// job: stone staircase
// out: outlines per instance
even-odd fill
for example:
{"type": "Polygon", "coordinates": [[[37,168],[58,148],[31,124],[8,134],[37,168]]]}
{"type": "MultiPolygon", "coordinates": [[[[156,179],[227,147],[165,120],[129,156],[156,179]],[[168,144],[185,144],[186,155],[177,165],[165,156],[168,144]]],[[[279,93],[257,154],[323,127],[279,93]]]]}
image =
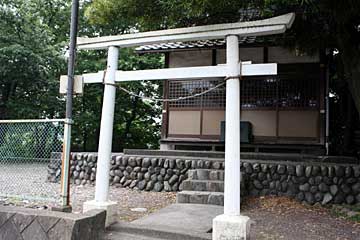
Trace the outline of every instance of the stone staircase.
{"type": "MultiPolygon", "coordinates": [[[[188,171],[188,178],[182,183],[183,185],[182,191],[177,193],[177,203],[205,204],[224,206],[224,170],[216,169],[192,169],[188,171]]],[[[244,196],[247,190],[246,189],[244,175],[241,173],[240,177],[241,181],[241,196],[244,196]]]]}
{"type": "Polygon", "coordinates": [[[177,194],[177,202],[180,203],[205,204],[220,205],[221,207],[224,203],[224,170],[212,169],[193,169],[188,171],[188,179],[183,182],[183,190],[177,194]]]}

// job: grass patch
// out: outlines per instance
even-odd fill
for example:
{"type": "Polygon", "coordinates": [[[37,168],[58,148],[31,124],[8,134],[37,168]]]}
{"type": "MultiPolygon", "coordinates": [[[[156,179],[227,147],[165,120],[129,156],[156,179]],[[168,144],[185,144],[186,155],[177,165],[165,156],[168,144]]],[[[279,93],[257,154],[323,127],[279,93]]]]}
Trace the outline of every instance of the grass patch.
{"type": "Polygon", "coordinates": [[[360,223],[360,204],[355,204],[357,205],[333,205],[330,210],[331,214],[337,217],[341,217],[355,222],[360,223]]]}

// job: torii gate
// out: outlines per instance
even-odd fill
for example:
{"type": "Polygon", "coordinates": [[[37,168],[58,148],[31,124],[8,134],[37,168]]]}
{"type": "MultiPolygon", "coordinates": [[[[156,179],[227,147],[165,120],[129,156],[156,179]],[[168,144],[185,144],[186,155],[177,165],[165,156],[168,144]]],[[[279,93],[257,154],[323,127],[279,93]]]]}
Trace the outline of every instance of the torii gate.
{"type": "Polygon", "coordinates": [[[263,20],[203,26],[130,34],[92,38],[78,38],[78,49],[89,50],[108,49],[107,67],[106,71],[81,75],[84,83],[101,83],[105,84],[100,133],[96,179],[95,199],[84,204],[84,211],[95,209],[107,209],[107,225],[113,222],[116,211],[116,204],[108,200],[110,163],[112,148],[112,139],[116,88],[113,84],[117,82],[147,80],[176,79],[188,79],[222,77],[227,78],[226,89],[226,116],[225,169],[224,214],[216,217],[213,221],[213,239],[245,239],[249,231],[249,218],[240,214],[240,80],[240,76],[277,75],[277,63],[259,64],[240,63],[239,54],[239,36],[262,36],[283,33],[292,26],[295,16],[294,12],[263,20]],[[211,39],[222,39],[226,37],[226,64],[214,66],[178,68],[132,71],[118,71],[119,48],[131,47],[159,43],[179,41],[191,41],[211,39]]]}

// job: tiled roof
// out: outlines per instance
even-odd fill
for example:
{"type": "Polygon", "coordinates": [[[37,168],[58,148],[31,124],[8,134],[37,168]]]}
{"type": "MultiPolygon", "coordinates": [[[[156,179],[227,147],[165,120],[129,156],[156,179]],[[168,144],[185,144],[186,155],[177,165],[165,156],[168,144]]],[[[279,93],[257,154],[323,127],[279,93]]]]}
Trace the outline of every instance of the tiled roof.
{"type": "MultiPolygon", "coordinates": [[[[188,49],[198,49],[205,48],[203,49],[225,48],[226,42],[222,39],[220,40],[208,40],[188,42],[173,42],[157,44],[147,45],[142,46],[135,48],[136,52],[140,53],[153,52],[166,52],[175,50],[188,49]]],[[[275,43],[275,41],[279,39],[279,37],[271,36],[263,37],[249,36],[244,37],[240,37],[239,44],[244,46],[249,45],[271,45],[275,43]]],[[[256,20],[264,19],[265,17],[260,15],[260,9],[255,9],[248,8],[244,9],[239,9],[239,22],[251,21],[256,20]]]]}
{"type": "MultiPolygon", "coordinates": [[[[204,40],[204,41],[182,42],[174,42],[157,44],[147,45],[141,46],[137,48],[136,49],[137,52],[153,52],[151,51],[158,52],[167,51],[175,49],[183,49],[204,48],[218,48],[225,47],[226,42],[224,41],[226,40],[204,40]]],[[[258,38],[254,36],[250,36],[248,37],[241,37],[239,40],[239,44],[242,45],[249,45],[257,43],[263,42],[263,38],[258,38]]]]}

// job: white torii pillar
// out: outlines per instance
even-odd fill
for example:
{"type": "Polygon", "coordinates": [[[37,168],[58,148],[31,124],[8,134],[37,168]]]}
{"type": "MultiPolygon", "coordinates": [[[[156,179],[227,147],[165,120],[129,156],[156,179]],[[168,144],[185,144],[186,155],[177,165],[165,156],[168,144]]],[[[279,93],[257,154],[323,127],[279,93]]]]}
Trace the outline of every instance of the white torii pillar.
{"type": "Polygon", "coordinates": [[[226,126],[225,131],[225,164],[224,209],[224,214],[220,215],[213,219],[213,240],[228,239],[249,239],[250,225],[250,221],[249,217],[240,215],[240,80],[241,70],[239,67],[240,58],[239,57],[239,45],[238,36],[231,35],[226,38],[226,60],[229,71],[228,76],[229,79],[226,84],[226,113],[225,120],[226,126]]]}
{"type": "Polygon", "coordinates": [[[119,50],[117,47],[111,46],[108,49],[107,68],[104,82],[105,80],[104,94],[101,119],[99,143],[95,191],[95,199],[84,203],[83,208],[84,212],[94,209],[101,209],[106,210],[107,213],[105,226],[108,226],[116,221],[117,211],[117,203],[108,200],[109,190],[109,182],[110,162],[112,150],[112,146],[113,126],[115,105],[116,87],[110,84],[115,84],[115,77],[118,66],[119,50]]]}

